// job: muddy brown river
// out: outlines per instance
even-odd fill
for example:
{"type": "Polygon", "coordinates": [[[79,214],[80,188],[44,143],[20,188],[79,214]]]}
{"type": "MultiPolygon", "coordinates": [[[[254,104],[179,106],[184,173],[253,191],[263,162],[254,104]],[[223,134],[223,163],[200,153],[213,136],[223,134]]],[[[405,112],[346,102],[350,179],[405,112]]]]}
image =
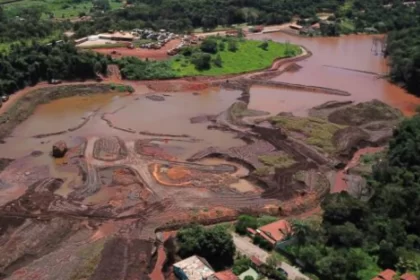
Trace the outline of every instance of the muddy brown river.
{"type": "MultiPolygon", "coordinates": [[[[273,98],[278,103],[282,103],[286,106],[299,111],[303,108],[321,103],[326,99],[347,99],[361,102],[373,99],[378,99],[400,109],[407,115],[414,114],[416,106],[420,104],[420,99],[405,92],[405,90],[383,79],[379,79],[374,73],[381,74],[387,74],[389,70],[387,60],[371,51],[373,36],[363,35],[353,35],[334,38],[308,38],[292,36],[284,33],[254,34],[252,39],[270,39],[281,42],[288,42],[304,46],[313,53],[311,57],[298,63],[302,67],[299,71],[285,73],[275,78],[275,80],[306,85],[322,86],[344,90],[350,92],[351,96],[347,98],[330,98],[317,95],[308,96],[304,93],[301,99],[298,92],[288,93],[291,98],[282,99],[277,96],[273,98]]],[[[267,98],[267,94],[277,95],[278,89],[264,89],[263,95],[269,109],[273,104],[267,98]]],[[[259,107],[263,107],[264,100],[254,96],[259,107]]]]}

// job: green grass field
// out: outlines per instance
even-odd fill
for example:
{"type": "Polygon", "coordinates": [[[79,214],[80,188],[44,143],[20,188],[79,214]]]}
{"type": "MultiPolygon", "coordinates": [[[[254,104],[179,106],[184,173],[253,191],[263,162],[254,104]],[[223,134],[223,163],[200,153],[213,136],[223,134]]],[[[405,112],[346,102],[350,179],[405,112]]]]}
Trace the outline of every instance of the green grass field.
{"type": "MultiPolygon", "coordinates": [[[[40,7],[43,11],[42,18],[49,18],[51,14],[55,17],[53,18],[61,19],[74,18],[79,16],[79,14],[83,12],[88,15],[90,11],[93,6],[92,1],[83,1],[79,3],[75,3],[70,0],[24,0],[15,2],[1,5],[5,11],[12,16],[19,15],[20,11],[24,8],[40,7]]],[[[109,1],[111,9],[116,9],[122,7],[122,2],[114,0],[109,1]]]]}
{"type": "MultiPolygon", "coordinates": [[[[268,47],[266,51],[259,47],[262,43],[261,41],[245,40],[238,41],[238,49],[235,53],[228,50],[228,43],[225,41],[225,50],[221,51],[219,50],[217,54],[212,55],[213,59],[219,54],[222,60],[222,67],[216,67],[213,63],[210,69],[201,71],[197,70],[187,57],[180,55],[171,60],[171,65],[177,76],[201,76],[199,75],[213,76],[231,74],[237,74],[257,70],[264,69],[270,67],[275,59],[285,57],[288,49],[292,51],[295,55],[301,54],[301,49],[295,45],[274,42],[272,41],[268,41],[268,47]]],[[[218,39],[218,43],[219,45],[222,39],[218,39]]]]}

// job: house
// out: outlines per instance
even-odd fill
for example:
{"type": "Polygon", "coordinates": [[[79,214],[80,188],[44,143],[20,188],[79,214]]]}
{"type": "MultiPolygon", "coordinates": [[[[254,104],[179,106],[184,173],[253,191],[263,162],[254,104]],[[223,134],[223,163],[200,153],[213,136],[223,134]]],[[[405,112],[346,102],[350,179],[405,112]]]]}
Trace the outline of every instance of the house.
{"type": "Polygon", "coordinates": [[[371,280],[393,280],[393,278],[396,274],[396,272],[390,269],[387,269],[383,271],[374,278],[371,280]]]}
{"type": "Polygon", "coordinates": [[[239,280],[239,279],[231,270],[228,270],[224,271],[215,273],[206,279],[207,280],[239,280]]]}
{"type": "Polygon", "coordinates": [[[403,280],[418,280],[418,278],[414,275],[410,273],[406,273],[399,277],[400,278],[396,278],[394,277],[398,274],[393,270],[391,269],[387,269],[383,271],[374,278],[371,280],[392,280],[396,279],[403,280]]]}
{"type": "Polygon", "coordinates": [[[212,268],[205,259],[199,257],[195,255],[176,263],[173,265],[173,269],[176,276],[181,280],[203,280],[209,277],[214,274],[214,270],[212,268]]]}
{"type": "Polygon", "coordinates": [[[267,241],[274,246],[281,242],[285,240],[291,232],[292,231],[291,226],[289,222],[285,220],[278,220],[278,221],[268,224],[259,228],[255,230],[249,228],[247,229],[250,234],[254,236],[257,235],[261,236],[263,238],[267,241]]]}

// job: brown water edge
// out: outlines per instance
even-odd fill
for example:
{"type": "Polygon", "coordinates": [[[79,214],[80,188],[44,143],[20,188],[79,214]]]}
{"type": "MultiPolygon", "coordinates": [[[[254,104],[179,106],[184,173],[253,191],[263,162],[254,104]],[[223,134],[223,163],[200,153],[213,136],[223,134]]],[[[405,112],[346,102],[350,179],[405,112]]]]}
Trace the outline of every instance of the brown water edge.
{"type": "MultiPolygon", "coordinates": [[[[289,41],[290,43],[302,45],[310,50],[313,54],[311,57],[298,63],[302,68],[298,71],[285,73],[273,79],[273,80],[291,83],[335,88],[347,91],[352,94],[351,99],[357,102],[367,101],[373,99],[378,99],[387,103],[401,110],[404,114],[409,116],[414,114],[416,106],[420,104],[420,99],[408,93],[403,89],[391,83],[384,79],[380,79],[375,75],[348,70],[350,69],[361,71],[372,72],[380,74],[386,74],[389,70],[386,59],[376,55],[371,51],[373,36],[367,35],[353,35],[338,37],[326,37],[310,38],[293,36],[283,33],[271,33],[269,34],[262,34],[250,35],[254,39],[270,39],[281,42],[289,41]]],[[[302,97],[302,106],[306,106],[309,102],[302,97]]],[[[316,104],[319,96],[313,95],[312,99],[316,104]]],[[[294,105],[299,108],[299,102],[294,105]]]]}
{"type": "Polygon", "coordinates": [[[336,175],[335,179],[335,183],[332,188],[331,191],[333,193],[341,192],[342,191],[346,191],[348,187],[345,179],[345,175],[346,171],[354,167],[359,163],[361,156],[368,154],[376,153],[381,151],[384,150],[384,147],[368,147],[359,150],[354,154],[352,160],[348,163],[344,169],[339,171],[336,175]]]}

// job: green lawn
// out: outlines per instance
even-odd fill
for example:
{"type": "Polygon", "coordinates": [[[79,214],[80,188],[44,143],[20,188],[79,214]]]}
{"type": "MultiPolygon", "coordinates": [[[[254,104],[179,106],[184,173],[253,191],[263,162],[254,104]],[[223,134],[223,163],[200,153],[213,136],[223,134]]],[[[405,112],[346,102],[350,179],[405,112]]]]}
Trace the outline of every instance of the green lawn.
{"type": "MultiPolygon", "coordinates": [[[[210,69],[200,71],[196,69],[194,65],[190,63],[189,59],[181,55],[177,56],[171,61],[171,65],[177,76],[198,76],[202,75],[211,76],[242,73],[257,70],[268,68],[276,58],[286,57],[286,50],[292,50],[295,55],[300,54],[301,50],[298,46],[294,45],[269,41],[267,51],[259,47],[262,43],[261,41],[247,40],[238,40],[238,49],[235,53],[228,50],[228,43],[225,41],[225,50],[221,51],[219,50],[217,54],[213,54],[211,58],[215,58],[219,54],[222,60],[222,67],[216,67],[213,63],[210,69]]],[[[218,39],[218,43],[219,45],[222,39],[218,39]]]]}
{"type": "MultiPolygon", "coordinates": [[[[24,0],[16,2],[9,3],[2,5],[6,12],[11,15],[19,15],[21,10],[24,8],[40,7],[43,11],[42,18],[49,18],[51,13],[57,19],[78,17],[81,12],[88,14],[93,6],[92,1],[83,1],[79,3],[75,3],[70,0],[24,0]]],[[[122,7],[122,2],[114,0],[109,1],[111,9],[116,9],[122,7]]]]}

